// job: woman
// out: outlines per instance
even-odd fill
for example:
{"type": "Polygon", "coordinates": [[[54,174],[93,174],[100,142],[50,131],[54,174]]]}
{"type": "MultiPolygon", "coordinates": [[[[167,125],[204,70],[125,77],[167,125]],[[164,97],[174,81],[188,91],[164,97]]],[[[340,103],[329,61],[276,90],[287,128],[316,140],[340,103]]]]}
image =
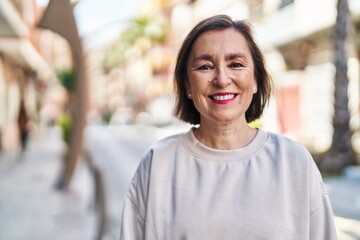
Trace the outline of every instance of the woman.
{"type": "Polygon", "coordinates": [[[235,21],[224,15],[218,15],[204,20],[194,27],[185,40],[180,49],[175,70],[175,82],[177,98],[175,112],[181,120],[198,126],[185,133],[168,137],[154,144],[144,156],[130,186],[124,203],[121,236],[121,240],[136,239],[169,240],[180,239],[233,240],[255,240],[259,239],[280,240],[284,239],[295,240],[329,240],[336,239],[336,235],[330,203],[322,182],[321,176],[309,152],[302,146],[278,135],[249,127],[248,123],[260,117],[270,95],[271,88],[270,79],[265,67],[263,57],[253,38],[249,24],[243,21],[235,21]]]}

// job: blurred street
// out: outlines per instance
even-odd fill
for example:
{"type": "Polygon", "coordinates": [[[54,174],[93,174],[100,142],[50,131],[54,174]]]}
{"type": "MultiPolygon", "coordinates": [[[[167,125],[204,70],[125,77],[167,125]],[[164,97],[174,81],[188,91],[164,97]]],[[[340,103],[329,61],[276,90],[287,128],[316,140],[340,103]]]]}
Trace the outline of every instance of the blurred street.
{"type": "MultiPolygon", "coordinates": [[[[50,128],[39,136],[32,136],[28,151],[21,157],[12,154],[0,153],[0,239],[9,240],[46,240],[50,239],[73,240],[93,240],[96,233],[96,227],[98,220],[95,209],[94,194],[94,181],[87,163],[83,158],[79,162],[70,189],[66,192],[57,191],[54,187],[61,167],[61,156],[64,147],[60,137],[59,128],[50,128]]],[[[87,127],[85,136],[87,149],[92,157],[93,164],[100,168],[103,179],[104,177],[107,223],[104,239],[119,239],[119,229],[123,197],[133,174],[145,149],[153,142],[167,135],[187,130],[189,126],[180,125],[161,128],[137,125],[102,126],[96,125],[87,127]]],[[[351,240],[360,239],[360,186],[359,169],[350,169],[340,178],[326,178],[325,181],[336,217],[339,240],[351,240]]]]}
{"type": "MultiPolygon", "coordinates": [[[[102,240],[118,240],[123,198],[141,157],[150,144],[168,135],[188,130],[189,126],[175,123],[172,114],[174,102],[173,73],[179,48],[187,32],[202,19],[217,14],[226,14],[234,20],[250,20],[255,39],[267,63],[266,67],[274,83],[274,94],[262,119],[256,123],[269,130],[292,137],[319,154],[331,146],[333,136],[345,134],[344,141],[333,141],[335,148],[347,153],[359,153],[360,139],[360,43],[351,39],[360,39],[360,0],[276,0],[247,1],[243,0],[216,1],[212,0],[122,0],[86,1],[68,0],[0,0],[0,240],[100,240],[97,236],[102,235],[102,240]],[[70,143],[68,163],[78,161],[75,169],[70,163],[63,181],[67,191],[56,190],[61,175],[66,145],[61,138],[70,143]],[[22,155],[18,149],[21,143],[25,146],[28,130],[31,134],[29,146],[22,155]],[[84,153],[78,158],[84,133],[84,153]],[[66,177],[75,172],[68,187],[66,177]],[[84,126],[86,122],[100,124],[84,126]]],[[[336,217],[339,240],[360,240],[360,170],[359,166],[345,169],[341,177],[328,177],[324,179],[336,217]]]]}

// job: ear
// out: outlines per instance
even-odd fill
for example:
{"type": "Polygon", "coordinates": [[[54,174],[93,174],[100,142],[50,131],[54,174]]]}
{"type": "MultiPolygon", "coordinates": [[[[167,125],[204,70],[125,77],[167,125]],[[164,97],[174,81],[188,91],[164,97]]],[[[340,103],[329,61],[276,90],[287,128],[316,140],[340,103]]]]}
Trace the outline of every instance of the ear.
{"type": "Polygon", "coordinates": [[[191,89],[190,85],[188,81],[186,81],[185,84],[186,94],[189,99],[192,99],[191,89]]]}
{"type": "Polygon", "coordinates": [[[257,86],[257,82],[255,78],[254,81],[254,83],[252,91],[253,94],[256,94],[258,90],[257,86]]]}
{"type": "Polygon", "coordinates": [[[253,89],[252,93],[255,94],[257,93],[257,86],[254,86],[253,89]]]}

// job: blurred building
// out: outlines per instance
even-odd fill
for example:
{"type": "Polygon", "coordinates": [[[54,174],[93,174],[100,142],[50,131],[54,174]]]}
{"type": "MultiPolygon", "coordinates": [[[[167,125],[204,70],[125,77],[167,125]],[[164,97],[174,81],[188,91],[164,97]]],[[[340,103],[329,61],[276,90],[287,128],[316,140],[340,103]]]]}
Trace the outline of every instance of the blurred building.
{"type": "MultiPolygon", "coordinates": [[[[47,98],[51,98],[55,101],[62,101],[61,91],[55,90],[49,88],[52,82],[56,82],[53,66],[62,66],[69,65],[69,61],[70,57],[68,47],[65,41],[51,32],[37,28],[36,25],[44,10],[44,6],[39,6],[36,0],[1,0],[0,3],[0,141],[0,147],[7,149],[12,149],[16,147],[17,143],[17,133],[16,122],[20,100],[23,99],[33,122],[40,122],[39,112],[42,106],[43,97],[47,98]]],[[[57,110],[52,109],[53,112],[57,110]]]]}
{"type": "Polygon", "coordinates": [[[151,0],[143,1],[134,19],[126,19],[127,26],[125,28],[123,33],[119,33],[119,37],[107,46],[90,46],[86,47],[88,61],[90,84],[90,113],[89,120],[97,122],[111,115],[109,122],[116,124],[131,123],[139,120],[160,125],[167,124],[172,120],[171,105],[171,94],[172,82],[170,78],[171,74],[171,62],[174,58],[172,49],[168,42],[169,32],[169,19],[170,7],[167,1],[151,0]],[[163,108],[160,114],[153,111],[155,105],[163,108]],[[131,40],[125,40],[122,35],[130,36],[131,40]],[[159,102],[159,98],[167,99],[159,102]]]}
{"type": "MultiPolygon", "coordinates": [[[[334,75],[335,71],[333,63],[333,28],[337,15],[336,6],[337,0],[287,0],[271,1],[263,0],[253,5],[249,12],[250,18],[254,24],[258,40],[265,52],[268,66],[274,79],[276,90],[276,116],[278,120],[277,129],[281,132],[289,135],[303,142],[315,151],[324,151],[331,145],[332,127],[334,75]]],[[[358,58],[359,52],[358,44],[355,39],[357,38],[356,26],[359,25],[360,9],[359,0],[349,0],[352,25],[348,42],[349,92],[350,101],[349,105],[352,115],[352,125],[354,129],[358,128],[359,98],[359,62],[358,58]]]]}

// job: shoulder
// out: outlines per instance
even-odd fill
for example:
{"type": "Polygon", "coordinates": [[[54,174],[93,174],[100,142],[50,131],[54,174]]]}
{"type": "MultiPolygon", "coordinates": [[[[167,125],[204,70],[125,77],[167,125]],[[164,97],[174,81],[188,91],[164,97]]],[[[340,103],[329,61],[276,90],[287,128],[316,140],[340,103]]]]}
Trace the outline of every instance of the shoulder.
{"type": "MultiPolygon", "coordinates": [[[[181,134],[176,134],[168,136],[154,143],[148,147],[145,151],[142,156],[139,164],[132,181],[132,185],[140,185],[147,186],[147,182],[150,180],[151,171],[154,171],[154,164],[157,165],[164,163],[170,159],[172,159],[171,156],[174,152],[175,148],[179,146],[181,141],[182,135],[185,133],[179,133],[181,134]]],[[[162,170],[164,167],[162,164],[162,170]]]]}
{"type": "Polygon", "coordinates": [[[142,158],[142,162],[147,161],[145,162],[152,161],[152,159],[154,154],[158,154],[162,152],[170,152],[181,145],[182,139],[183,139],[183,135],[187,133],[183,133],[173,134],[165,137],[155,142],[148,147],[143,154],[142,158]]]}
{"type": "Polygon", "coordinates": [[[309,150],[301,143],[279,134],[268,132],[268,139],[264,147],[264,151],[271,154],[271,157],[276,164],[277,165],[288,170],[289,176],[298,179],[303,179],[312,183],[310,184],[318,184],[321,180],[321,174],[309,150]]]}
{"type": "Polygon", "coordinates": [[[163,152],[171,152],[173,151],[181,145],[183,138],[183,136],[187,133],[185,132],[181,133],[179,133],[170,135],[161,139],[150,145],[146,152],[148,153],[157,154],[163,152]]]}
{"type": "Polygon", "coordinates": [[[301,143],[297,141],[276,133],[271,132],[267,132],[268,134],[268,138],[267,145],[270,146],[279,151],[281,151],[291,154],[289,153],[295,154],[299,154],[303,156],[311,157],[311,155],[307,148],[301,143]]]}
{"type": "Polygon", "coordinates": [[[267,132],[268,135],[267,140],[261,152],[266,154],[266,156],[270,156],[273,160],[282,166],[287,168],[299,170],[304,171],[308,171],[313,168],[316,168],[316,166],[312,156],[308,149],[301,143],[282,135],[270,132],[267,132]]]}

